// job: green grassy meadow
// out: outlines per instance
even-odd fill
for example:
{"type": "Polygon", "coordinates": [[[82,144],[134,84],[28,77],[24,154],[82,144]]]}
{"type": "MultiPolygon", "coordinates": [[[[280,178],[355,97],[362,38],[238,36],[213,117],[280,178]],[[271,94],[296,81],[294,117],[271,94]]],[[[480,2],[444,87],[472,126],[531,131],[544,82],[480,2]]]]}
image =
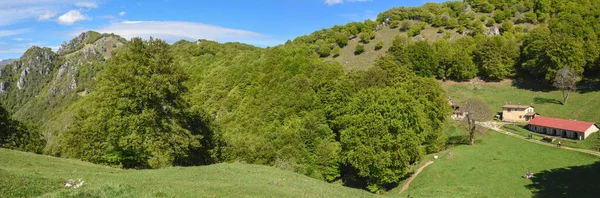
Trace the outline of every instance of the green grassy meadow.
{"type": "Polygon", "coordinates": [[[154,170],[126,170],[97,165],[76,160],[51,157],[16,151],[0,149],[0,197],[32,197],[36,196],[49,197],[371,197],[375,195],[362,190],[354,189],[328,183],[291,172],[265,166],[236,163],[194,167],[177,167],[154,170]],[[86,182],[82,187],[75,189],[64,188],[64,180],[81,178],[86,182]]]}
{"type": "Polygon", "coordinates": [[[486,136],[480,137],[475,146],[462,145],[451,148],[447,151],[439,154],[440,158],[423,170],[404,193],[399,194],[397,189],[390,191],[388,195],[404,197],[408,195],[412,197],[588,197],[600,194],[600,158],[587,154],[536,144],[506,135],[494,132],[488,132],[486,136]],[[523,178],[528,169],[534,173],[534,179],[523,178]],[[444,155],[447,152],[452,152],[451,156],[444,155]]]}
{"type": "MultiPolygon", "coordinates": [[[[0,149],[0,197],[206,197],[367,197],[378,196],[362,190],[349,188],[324,182],[291,172],[270,167],[238,163],[193,167],[177,167],[154,170],[125,170],[73,160],[39,155],[4,149],[0,149]],[[70,189],[63,186],[64,180],[82,178],[86,183],[80,188],[70,189]]],[[[409,194],[413,197],[580,197],[600,193],[600,158],[587,154],[536,144],[510,136],[490,131],[478,135],[475,146],[460,144],[466,133],[455,123],[451,123],[446,132],[449,137],[449,149],[441,153],[429,155],[422,162],[433,160],[432,155],[440,155],[439,159],[423,170],[410,185],[406,192],[399,194],[403,181],[396,188],[384,193],[386,197],[405,197],[409,194]],[[531,180],[523,178],[527,170],[534,171],[535,177],[531,180]],[[445,152],[453,152],[452,156],[447,156],[445,152]]]]}

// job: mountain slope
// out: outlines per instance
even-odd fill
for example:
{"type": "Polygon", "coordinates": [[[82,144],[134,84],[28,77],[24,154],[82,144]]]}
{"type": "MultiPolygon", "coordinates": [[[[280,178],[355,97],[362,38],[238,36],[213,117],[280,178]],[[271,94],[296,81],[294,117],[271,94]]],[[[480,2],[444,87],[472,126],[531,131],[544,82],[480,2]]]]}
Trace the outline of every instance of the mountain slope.
{"type": "Polygon", "coordinates": [[[371,197],[375,196],[364,191],[331,184],[288,171],[264,166],[235,163],[231,164],[219,164],[197,167],[177,167],[154,170],[126,170],[91,164],[75,160],[51,157],[16,151],[0,149],[0,178],[4,178],[0,184],[0,197],[27,197],[34,196],[57,197],[199,197],[229,197],[233,196],[256,197],[371,197]],[[64,186],[66,180],[81,178],[84,182],[83,186],[76,189],[71,189],[64,186]]]}
{"type": "Polygon", "coordinates": [[[111,52],[123,45],[126,41],[121,37],[110,34],[104,34],[88,31],[75,38],[68,43],[64,43],[56,53],[49,48],[33,47],[27,50],[19,60],[7,65],[0,70],[0,98],[4,106],[18,119],[32,125],[38,125],[43,130],[49,145],[53,144],[54,137],[67,127],[71,121],[74,111],[67,109],[73,109],[72,105],[76,104],[84,96],[94,88],[96,74],[102,70],[104,62],[111,56],[111,52]]]}

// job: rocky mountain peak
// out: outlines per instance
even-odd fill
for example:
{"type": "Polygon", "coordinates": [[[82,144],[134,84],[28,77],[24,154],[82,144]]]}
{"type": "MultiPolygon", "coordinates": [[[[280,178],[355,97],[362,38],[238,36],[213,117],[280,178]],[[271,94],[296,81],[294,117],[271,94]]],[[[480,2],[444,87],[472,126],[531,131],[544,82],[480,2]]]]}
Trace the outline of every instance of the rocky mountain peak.
{"type": "Polygon", "coordinates": [[[82,33],[78,36],[74,38],[68,43],[64,41],[63,42],[59,48],[57,52],[59,54],[64,54],[69,53],[75,50],[78,46],[83,45],[86,40],[93,34],[99,34],[99,33],[91,31],[87,31],[82,33]]]}

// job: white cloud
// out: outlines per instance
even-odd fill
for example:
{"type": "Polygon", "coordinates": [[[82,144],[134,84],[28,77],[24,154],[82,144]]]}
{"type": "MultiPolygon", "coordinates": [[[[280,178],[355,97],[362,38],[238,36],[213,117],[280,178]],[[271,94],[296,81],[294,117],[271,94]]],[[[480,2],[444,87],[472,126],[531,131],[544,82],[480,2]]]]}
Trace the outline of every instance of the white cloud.
{"type": "MultiPolygon", "coordinates": [[[[344,2],[344,0],[325,0],[325,2],[326,4],[331,6],[332,5],[339,4],[344,2]]],[[[372,0],[346,0],[349,2],[361,2],[370,1],[372,0]]]]}
{"type": "Polygon", "coordinates": [[[75,5],[79,7],[92,8],[98,8],[98,5],[94,2],[76,2],[75,5]]]}
{"type": "MultiPolygon", "coordinates": [[[[280,44],[286,41],[280,41],[271,39],[271,37],[259,33],[243,30],[233,29],[212,25],[200,23],[176,21],[125,21],[121,22],[113,23],[96,31],[103,33],[114,33],[128,39],[135,37],[149,38],[150,37],[160,38],[169,42],[174,42],[181,39],[188,40],[207,39],[222,42],[241,42],[263,46],[268,46],[280,44]]],[[[76,35],[80,33],[78,32],[72,35],[76,35]]]]}
{"type": "MultiPolygon", "coordinates": [[[[79,0],[2,0],[0,3],[0,26],[3,26],[15,24],[32,19],[37,20],[49,20],[55,17],[57,13],[61,13],[66,11],[76,6],[76,5],[79,0]]],[[[89,0],[85,1],[95,3],[95,0],[89,0]]]]}
{"type": "Polygon", "coordinates": [[[71,25],[78,21],[89,20],[89,19],[90,18],[85,15],[81,14],[81,12],[77,10],[70,10],[70,11],[62,15],[58,18],[58,23],[64,25],[71,25]]]}
{"type": "Polygon", "coordinates": [[[23,38],[17,37],[19,38],[15,38],[12,40],[19,41],[28,41],[32,40],[28,38],[23,38]]]}
{"type": "Polygon", "coordinates": [[[122,17],[126,15],[126,12],[122,11],[124,12],[120,12],[119,15],[121,17],[122,17]]]}
{"type": "Polygon", "coordinates": [[[332,5],[336,4],[343,3],[343,0],[325,0],[325,3],[328,5],[332,5]]]}
{"type": "Polygon", "coordinates": [[[31,29],[29,28],[25,28],[27,29],[22,29],[6,30],[0,30],[0,37],[3,37],[17,35],[29,32],[31,29]]]}

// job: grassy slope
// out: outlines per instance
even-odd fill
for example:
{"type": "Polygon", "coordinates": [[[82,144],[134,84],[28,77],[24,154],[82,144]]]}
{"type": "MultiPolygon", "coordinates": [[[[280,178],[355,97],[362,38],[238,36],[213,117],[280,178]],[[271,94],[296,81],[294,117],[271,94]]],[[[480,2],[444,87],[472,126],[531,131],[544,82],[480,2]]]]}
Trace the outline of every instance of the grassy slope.
{"type": "MultiPolygon", "coordinates": [[[[600,175],[600,158],[591,155],[550,147],[531,143],[509,136],[494,132],[482,138],[480,142],[474,146],[459,146],[449,149],[453,156],[446,156],[442,154],[440,159],[425,169],[411,184],[409,190],[399,195],[404,198],[409,194],[414,197],[549,197],[574,197],[589,196],[599,193],[600,175]],[[535,173],[534,179],[530,180],[523,177],[528,169],[535,173]]],[[[397,195],[397,189],[389,193],[393,196],[397,195]]]]}
{"type": "Polygon", "coordinates": [[[442,83],[443,87],[455,103],[459,103],[471,97],[480,99],[487,103],[493,111],[501,112],[501,108],[505,103],[520,104],[532,104],[535,108],[536,113],[546,116],[568,119],[573,119],[600,123],[600,117],[598,111],[600,108],[600,92],[572,93],[566,106],[559,104],[562,100],[562,93],[559,91],[533,91],[525,89],[520,89],[511,85],[511,81],[506,81],[495,83],[487,83],[478,81],[476,86],[470,82],[457,83],[453,82],[442,83]]]}
{"type": "Polygon", "coordinates": [[[230,197],[234,196],[245,197],[369,197],[373,195],[361,190],[352,189],[327,183],[291,172],[264,166],[241,164],[220,164],[197,167],[179,167],[155,170],[125,170],[96,165],[79,161],[38,155],[3,149],[0,149],[0,197],[44,196],[51,197],[230,197]],[[86,183],[80,189],[68,189],[62,185],[64,180],[82,178],[86,183]]]}
{"type": "MultiPolygon", "coordinates": [[[[395,37],[399,35],[406,35],[406,32],[402,32],[398,29],[382,28],[381,30],[376,32],[376,37],[367,44],[365,44],[365,52],[359,55],[355,55],[354,52],[357,44],[362,43],[358,37],[349,41],[347,46],[341,49],[340,56],[333,58],[341,64],[346,72],[353,70],[365,70],[372,66],[377,58],[382,55],[384,55],[391,45],[395,37]],[[380,41],[384,41],[384,47],[379,50],[375,50],[375,44],[380,41]]],[[[445,33],[437,34],[438,28],[432,27],[428,25],[425,29],[421,31],[421,36],[431,42],[434,42],[443,39],[445,33]]],[[[462,37],[454,30],[445,30],[452,32],[451,40],[462,37]]],[[[326,59],[333,59],[330,57],[326,59]]]]}

